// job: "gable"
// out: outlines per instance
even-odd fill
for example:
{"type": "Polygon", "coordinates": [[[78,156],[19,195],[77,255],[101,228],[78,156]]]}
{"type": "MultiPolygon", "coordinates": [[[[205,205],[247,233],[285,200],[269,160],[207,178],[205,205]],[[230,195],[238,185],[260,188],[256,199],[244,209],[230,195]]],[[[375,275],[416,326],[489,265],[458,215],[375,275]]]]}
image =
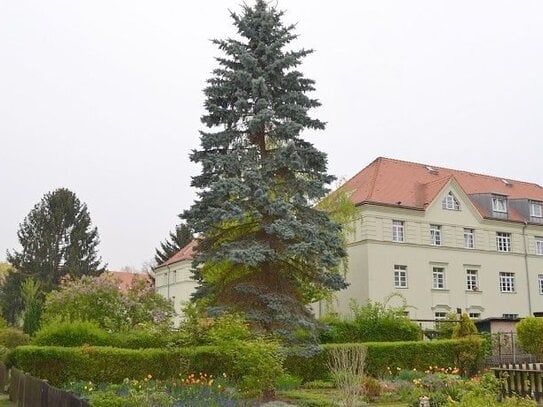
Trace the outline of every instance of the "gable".
{"type": "Polygon", "coordinates": [[[477,227],[483,218],[471,200],[452,176],[435,195],[434,199],[429,203],[426,209],[426,217],[429,222],[434,222],[440,224],[452,224],[477,227]],[[458,205],[458,209],[450,207],[451,196],[458,205]],[[450,205],[444,207],[444,201],[450,205]]]}

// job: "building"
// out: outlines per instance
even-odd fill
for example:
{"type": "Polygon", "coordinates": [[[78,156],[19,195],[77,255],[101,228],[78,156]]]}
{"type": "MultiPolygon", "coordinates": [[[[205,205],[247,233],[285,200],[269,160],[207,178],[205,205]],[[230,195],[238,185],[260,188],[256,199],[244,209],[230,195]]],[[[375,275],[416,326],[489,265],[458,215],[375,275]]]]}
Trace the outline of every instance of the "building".
{"type": "MultiPolygon", "coordinates": [[[[352,298],[361,304],[368,300],[380,301],[395,293],[401,294],[409,306],[409,317],[413,319],[430,320],[445,318],[448,313],[460,310],[475,319],[498,318],[514,319],[543,312],[543,188],[536,184],[386,158],[378,158],[348,181],[341,188],[349,194],[360,211],[348,239],[349,268],[346,275],[350,286],[336,295],[337,300],[333,305],[334,311],[345,315],[350,313],[349,303],[352,298]]],[[[197,285],[189,276],[195,242],[191,242],[166,262],[154,269],[156,290],[167,298],[173,299],[177,313],[197,285]]],[[[327,312],[326,306],[314,306],[317,315],[327,312]]]]}
{"type": "Polygon", "coordinates": [[[190,298],[196,287],[196,282],[191,279],[191,265],[194,248],[196,245],[196,241],[192,241],[169,259],[163,263],[154,268],[155,284],[155,291],[173,302],[174,308],[177,315],[174,321],[175,326],[179,324],[182,313],[182,309],[185,304],[190,298]]]}
{"type": "Polygon", "coordinates": [[[379,301],[394,293],[402,294],[409,306],[409,316],[413,319],[440,319],[459,309],[476,319],[500,317],[512,319],[543,311],[543,188],[535,184],[385,158],[378,158],[343,185],[342,189],[349,194],[360,211],[349,238],[349,269],[347,273],[349,288],[337,294],[336,312],[348,314],[350,298],[362,303],[369,299],[379,301]]]}

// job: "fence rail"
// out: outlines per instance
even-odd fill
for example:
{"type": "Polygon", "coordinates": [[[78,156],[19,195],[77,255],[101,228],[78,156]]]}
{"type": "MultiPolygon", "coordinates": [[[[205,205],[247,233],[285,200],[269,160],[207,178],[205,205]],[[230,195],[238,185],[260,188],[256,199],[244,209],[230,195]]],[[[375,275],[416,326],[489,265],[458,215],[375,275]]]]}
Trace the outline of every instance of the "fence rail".
{"type": "Polygon", "coordinates": [[[510,396],[514,394],[525,396],[529,396],[536,401],[539,405],[543,405],[543,363],[512,363],[508,364],[502,364],[498,367],[492,368],[497,378],[501,379],[502,387],[502,396],[510,396]]]}
{"type": "Polygon", "coordinates": [[[5,365],[0,363],[0,385],[4,389],[9,380],[9,398],[20,407],[90,407],[90,404],[85,400],[80,399],[72,393],[59,389],[50,385],[45,381],[31,376],[16,368],[11,368],[9,372],[5,365]]]}

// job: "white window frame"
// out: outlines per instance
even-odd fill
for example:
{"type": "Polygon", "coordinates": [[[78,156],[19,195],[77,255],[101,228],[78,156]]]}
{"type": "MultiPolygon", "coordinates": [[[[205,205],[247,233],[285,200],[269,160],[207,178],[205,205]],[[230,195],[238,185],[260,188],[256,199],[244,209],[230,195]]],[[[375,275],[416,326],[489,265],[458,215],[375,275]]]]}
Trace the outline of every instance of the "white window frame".
{"type": "Polygon", "coordinates": [[[535,254],[538,255],[543,255],[543,237],[537,237],[536,235],[535,240],[535,254]]]}
{"type": "Polygon", "coordinates": [[[432,269],[432,287],[433,289],[442,290],[446,289],[445,282],[445,268],[443,267],[434,266],[432,269]]]}
{"type": "Polygon", "coordinates": [[[464,228],[464,248],[472,249],[475,247],[474,244],[474,229],[466,228],[464,228]]]}
{"type": "Polygon", "coordinates": [[[435,313],[434,311],[434,316],[435,320],[439,321],[441,320],[445,320],[447,317],[447,312],[441,311],[436,311],[435,313]]]}
{"type": "Polygon", "coordinates": [[[530,215],[531,217],[542,218],[543,216],[543,203],[538,201],[531,201],[530,204],[530,215]]]}
{"type": "Polygon", "coordinates": [[[478,272],[478,270],[474,269],[466,269],[466,289],[469,291],[478,291],[479,289],[478,272]]]}
{"type": "Polygon", "coordinates": [[[503,293],[515,293],[515,273],[513,272],[500,272],[499,274],[500,292],[503,293]]]}
{"type": "Polygon", "coordinates": [[[511,233],[505,232],[496,232],[496,243],[497,251],[500,252],[511,252],[511,233]]]}
{"type": "Polygon", "coordinates": [[[507,197],[503,196],[493,196],[492,199],[492,208],[493,212],[503,213],[507,213],[507,197]]]}
{"type": "Polygon", "coordinates": [[[393,220],[392,223],[392,240],[396,242],[404,242],[404,221],[397,220],[393,220]]]}
{"type": "Polygon", "coordinates": [[[542,295],[543,295],[543,274],[539,274],[538,277],[538,286],[539,294],[542,295]]]}
{"type": "Polygon", "coordinates": [[[441,246],[442,239],[441,232],[441,226],[439,225],[431,224],[430,227],[430,241],[431,245],[437,246],[441,246]]]}
{"type": "Polygon", "coordinates": [[[397,288],[408,288],[408,283],[407,266],[403,265],[394,265],[394,287],[397,288]]]}
{"type": "Polygon", "coordinates": [[[460,205],[458,201],[454,195],[450,192],[443,198],[442,203],[442,207],[443,209],[460,211],[460,205]]]}

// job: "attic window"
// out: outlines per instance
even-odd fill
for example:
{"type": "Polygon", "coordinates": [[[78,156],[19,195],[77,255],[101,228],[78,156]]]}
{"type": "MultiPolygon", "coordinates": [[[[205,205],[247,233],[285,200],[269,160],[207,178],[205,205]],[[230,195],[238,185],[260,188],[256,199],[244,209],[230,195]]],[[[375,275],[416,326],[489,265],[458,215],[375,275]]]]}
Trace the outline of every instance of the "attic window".
{"type": "Polygon", "coordinates": [[[539,201],[530,201],[530,214],[531,220],[540,223],[543,217],[543,203],[539,201]]]}
{"type": "Polygon", "coordinates": [[[492,208],[493,212],[503,213],[507,213],[507,196],[502,196],[496,195],[492,197],[492,208]]]}
{"type": "Polygon", "coordinates": [[[442,203],[442,207],[443,209],[452,210],[460,210],[460,206],[458,201],[452,193],[453,192],[450,192],[443,198],[442,203]]]}
{"type": "Polygon", "coordinates": [[[428,165],[424,167],[432,174],[438,174],[438,171],[434,168],[430,166],[428,166],[428,165]]]}

